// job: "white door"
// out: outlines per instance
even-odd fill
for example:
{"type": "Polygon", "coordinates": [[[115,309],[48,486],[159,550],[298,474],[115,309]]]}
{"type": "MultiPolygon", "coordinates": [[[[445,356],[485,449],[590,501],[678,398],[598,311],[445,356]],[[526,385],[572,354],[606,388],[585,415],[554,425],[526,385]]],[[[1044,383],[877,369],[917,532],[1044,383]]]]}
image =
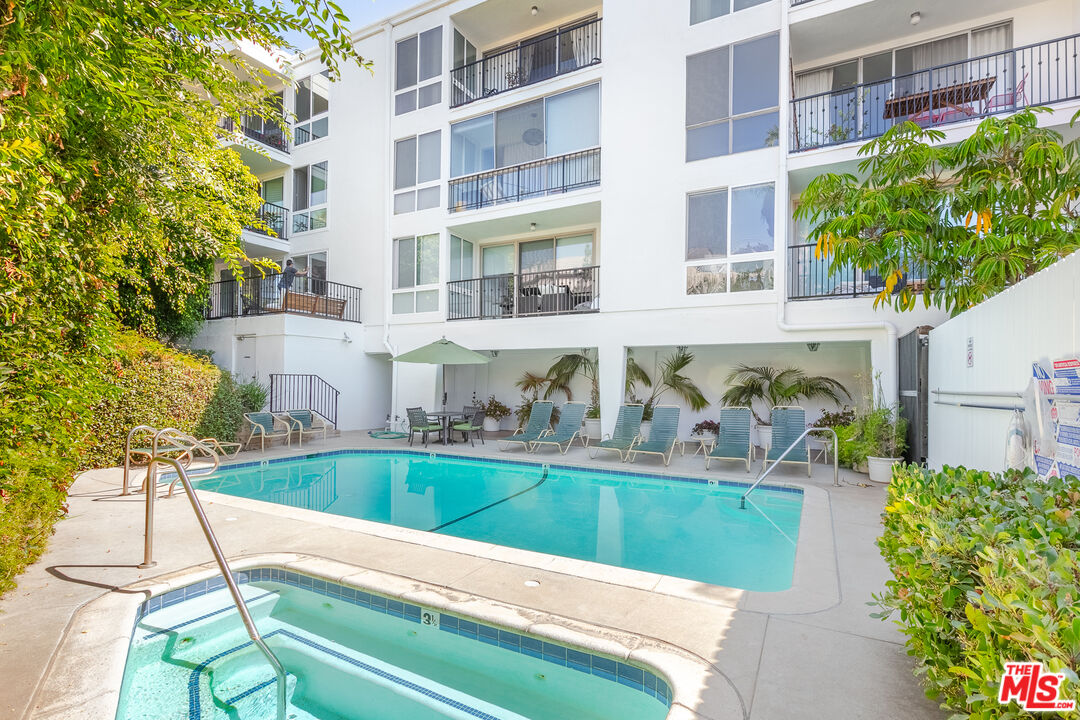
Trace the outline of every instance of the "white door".
{"type": "Polygon", "coordinates": [[[253,337],[249,337],[242,339],[236,339],[236,361],[234,371],[240,381],[245,382],[256,379],[257,371],[257,338],[253,337]]]}

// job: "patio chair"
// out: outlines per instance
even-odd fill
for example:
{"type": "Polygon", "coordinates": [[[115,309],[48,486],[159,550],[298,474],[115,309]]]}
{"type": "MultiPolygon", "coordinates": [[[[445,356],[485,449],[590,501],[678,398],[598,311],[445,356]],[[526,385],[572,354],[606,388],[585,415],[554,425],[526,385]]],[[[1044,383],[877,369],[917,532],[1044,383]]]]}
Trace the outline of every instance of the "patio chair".
{"type": "Polygon", "coordinates": [[[324,441],[329,426],[323,419],[310,410],[292,410],[280,415],[290,424],[292,430],[298,434],[298,446],[302,447],[302,440],[305,435],[321,435],[324,441]]]}
{"type": "Polygon", "coordinates": [[[554,445],[565,455],[575,438],[581,440],[583,446],[586,446],[582,433],[582,424],[586,408],[585,402],[569,402],[562,406],[559,420],[554,432],[544,435],[532,443],[531,451],[536,452],[541,445],[554,445]]]}
{"type": "Polygon", "coordinates": [[[421,433],[423,445],[427,447],[429,439],[430,433],[437,433],[440,439],[443,437],[444,427],[441,423],[433,423],[422,407],[406,408],[409,427],[409,445],[413,446],[413,438],[416,433],[421,433]]]}
{"type": "Polygon", "coordinates": [[[640,429],[644,408],[643,404],[625,404],[620,407],[613,434],[607,439],[590,446],[590,456],[595,459],[597,453],[591,450],[609,450],[617,452],[620,456],[620,460],[625,461],[628,452],[640,438],[640,429]]]}
{"type": "Polygon", "coordinates": [[[258,412],[256,413],[244,413],[244,418],[250,425],[250,433],[246,445],[250,445],[255,438],[259,438],[261,442],[261,450],[265,450],[266,441],[284,437],[287,443],[291,448],[291,440],[292,428],[286,421],[269,412],[258,412]]]}
{"type": "Polygon", "coordinates": [[[1027,104],[1025,87],[1028,76],[1026,72],[1012,91],[1007,91],[988,98],[983,109],[983,114],[987,114],[1005,111],[1010,111],[1027,104]]]}
{"type": "Polygon", "coordinates": [[[719,429],[716,443],[712,450],[706,454],[705,461],[707,471],[712,459],[746,461],[746,471],[750,473],[753,448],[750,437],[752,413],[749,407],[725,407],[720,410],[719,429]]]}
{"type": "Polygon", "coordinates": [[[779,457],[791,446],[792,450],[785,456],[782,462],[806,465],[808,478],[811,474],[811,466],[808,445],[804,437],[796,447],[792,446],[806,429],[805,410],[797,406],[773,407],[771,418],[772,425],[771,434],[771,445],[763,462],[763,471],[770,462],[777,462],[779,457]]]}
{"type": "Polygon", "coordinates": [[[510,444],[521,443],[527,451],[531,448],[532,443],[550,432],[550,422],[553,406],[552,401],[535,401],[532,405],[528,423],[524,429],[518,428],[512,436],[502,439],[501,442],[507,443],[507,447],[501,447],[500,450],[508,450],[510,444]]]}
{"type": "Polygon", "coordinates": [[[677,441],[680,407],[671,405],[655,406],[649,440],[641,442],[631,448],[627,454],[631,464],[635,461],[638,453],[659,455],[664,461],[664,465],[668,466],[677,441]]]}
{"type": "Polygon", "coordinates": [[[463,440],[469,440],[471,446],[474,446],[474,438],[478,436],[484,445],[483,424],[487,412],[481,408],[474,408],[472,414],[464,420],[453,425],[453,430],[462,433],[463,440]]]}

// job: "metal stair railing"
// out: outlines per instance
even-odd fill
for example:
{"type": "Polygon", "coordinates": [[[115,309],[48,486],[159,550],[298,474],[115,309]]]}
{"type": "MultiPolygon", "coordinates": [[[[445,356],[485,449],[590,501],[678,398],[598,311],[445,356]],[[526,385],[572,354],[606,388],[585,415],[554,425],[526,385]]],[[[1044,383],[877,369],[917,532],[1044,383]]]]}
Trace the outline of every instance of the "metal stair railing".
{"type": "MultiPolygon", "coordinates": [[[[195,493],[186,469],[178,459],[154,454],[148,464],[144,561],[138,568],[147,568],[157,564],[152,560],[153,538],[153,517],[154,499],[157,494],[156,467],[159,463],[173,467],[179,480],[183,485],[190,503],[227,586],[250,639],[274,670],[277,687],[277,720],[286,720],[286,674],[282,663],[264,641],[251,616],[202,506],[195,493]]],[[[216,454],[208,446],[193,437],[171,428],[166,428],[155,432],[155,442],[165,434],[172,440],[185,442],[192,450],[197,449],[204,451],[214,458],[214,470],[218,465],[216,454]]]]}
{"type": "MultiPolygon", "coordinates": [[[[834,442],[834,470],[833,487],[839,487],[838,458],[838,437],[834,429],[830,427],[811,427],[803,431],[794,442],[790,445],[773,461],[773,465],[765,469],[752,485],[740,498],[740,509],[746,509],[746,499],[783,460],[799,443],[811,433],[828,431],[832,433],[834,442]]],[[[768,462],[767,456],[764,461],[768,462]]]]}

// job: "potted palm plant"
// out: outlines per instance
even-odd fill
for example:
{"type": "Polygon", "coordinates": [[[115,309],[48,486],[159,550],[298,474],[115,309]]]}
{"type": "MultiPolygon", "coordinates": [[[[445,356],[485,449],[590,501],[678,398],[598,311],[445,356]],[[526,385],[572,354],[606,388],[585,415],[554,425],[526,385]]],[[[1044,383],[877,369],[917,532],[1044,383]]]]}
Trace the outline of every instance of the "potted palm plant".
{"type": "Polygon", "coordinates": [[[796,404],[801,400],[828,400],[840,405],[843,396],[850,399],[850,393],[839,381],[822,376],[809,376],[799,368],[776,369],[770,366],[753,366],[740,364],[725,378],[730,388],[721,396],[724,406],[744,406],[750,408],[755,420],[756,445],[763,448],[768,444],[772,424],[758,413],[758,408],[764,404],[770,412],[772,407],[796,404]]]}
{"type": "Polygon", "coordinates": [[[483,425],[485,432],[495,432],[499,430],[503,419],[511,414],[511,409],[507,406],[496,399],[493,393],[482,407],[485,411],[485,417],[483,425]]]}
{"type": "Polygon", "coordinates": [[[557,358],[548,370],[546,377],[547,385],[543,398],[548,399],[557,392],[562,392],[571,400],[570,385],[574,377],[580,374],[590,382],[590,401],[586,411],[584,423],[586,437],[597,440],[601,439],[599,376],[597,359],[593,357],[589,349],[583,348],[580,352],[563,354],[557,358]]]}
{"type": "Polygon", "coordinates": [[[709,405],[702,392],[692,380],[682,373],[694,361],[694,355],[683,347],[679,347],[669,356],[658,362],[655,383],[633,359],[632,353],[628,351],[627,362],[627,392],[631,402],[641,402],[644,406],[643,420],[640,432],[643,438],[648,439],[653,410],[665,393],[671,391],[695,411],[701,411],[709,405]],[[652,389],[648,398],[641,400],[632,395],[637,382],[652,389]]]}
{"type": "Polygon", "coordinates": [[[879,372],[875,377],[878,390],[875,396],[868,392],[864,406],[871,409],[856,414],[854,421],[849,425],[851,456],[855,465],[865,463],[870,480],[875,483],[888,484],[891,480],[893,466],[903,461],[903,454],[906,449],[907,421],[900,413],[898,404],[886,405],[880,400],[883,396],[879,372]]]}

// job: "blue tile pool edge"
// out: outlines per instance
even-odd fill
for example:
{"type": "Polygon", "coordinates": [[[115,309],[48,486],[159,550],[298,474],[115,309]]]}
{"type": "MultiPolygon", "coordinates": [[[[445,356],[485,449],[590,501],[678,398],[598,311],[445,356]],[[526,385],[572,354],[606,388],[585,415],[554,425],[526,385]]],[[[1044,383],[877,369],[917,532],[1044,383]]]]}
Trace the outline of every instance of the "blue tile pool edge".
{"type": "MultiPolygon", "coordinates": [[[[255,461],[222,464],[213,474],[301,460],[310,460],[345,455],[405,455],[528,467],[547,467],[551,469],[578,472],[589,472],[620,477],[648,479],[655,481],[670,481],[704,485],[750,489],[753,483],[727,480],[716,478],[614,470],[608,468],[497,458],[483,457],[407,449],[369,449],[353,448],[321,452],[291,455],[255,461]]],[[[803,487],[765,483],[756,490],[763,491],[804,495],[803,487]]],[[[160,481],[175,479],[175,472],[160,474],[160,481]]]]}
{"type": "MultiPolygon", "coordinates": [[[[672,702],[672,691],[669,683],[655,672],[620,661],[522,633],[451,614],[441,610],[425,607],[296,571],[273,567],[259,567],[232,572],[237,585],[255,582],[275,582],[307,590],[414,623],[423,624],[426,617],[437,618],[439,630],[572,669],[629,687],[656,699],[669,708],[672,702]]],[[[132,631],[148,614],[225,587],[225,579],[220,574],[149,598],[139,605],[132,631]]],[[[157,635],[232,609],[232,605],[157,631],[152,634],[157,635]]]]}

